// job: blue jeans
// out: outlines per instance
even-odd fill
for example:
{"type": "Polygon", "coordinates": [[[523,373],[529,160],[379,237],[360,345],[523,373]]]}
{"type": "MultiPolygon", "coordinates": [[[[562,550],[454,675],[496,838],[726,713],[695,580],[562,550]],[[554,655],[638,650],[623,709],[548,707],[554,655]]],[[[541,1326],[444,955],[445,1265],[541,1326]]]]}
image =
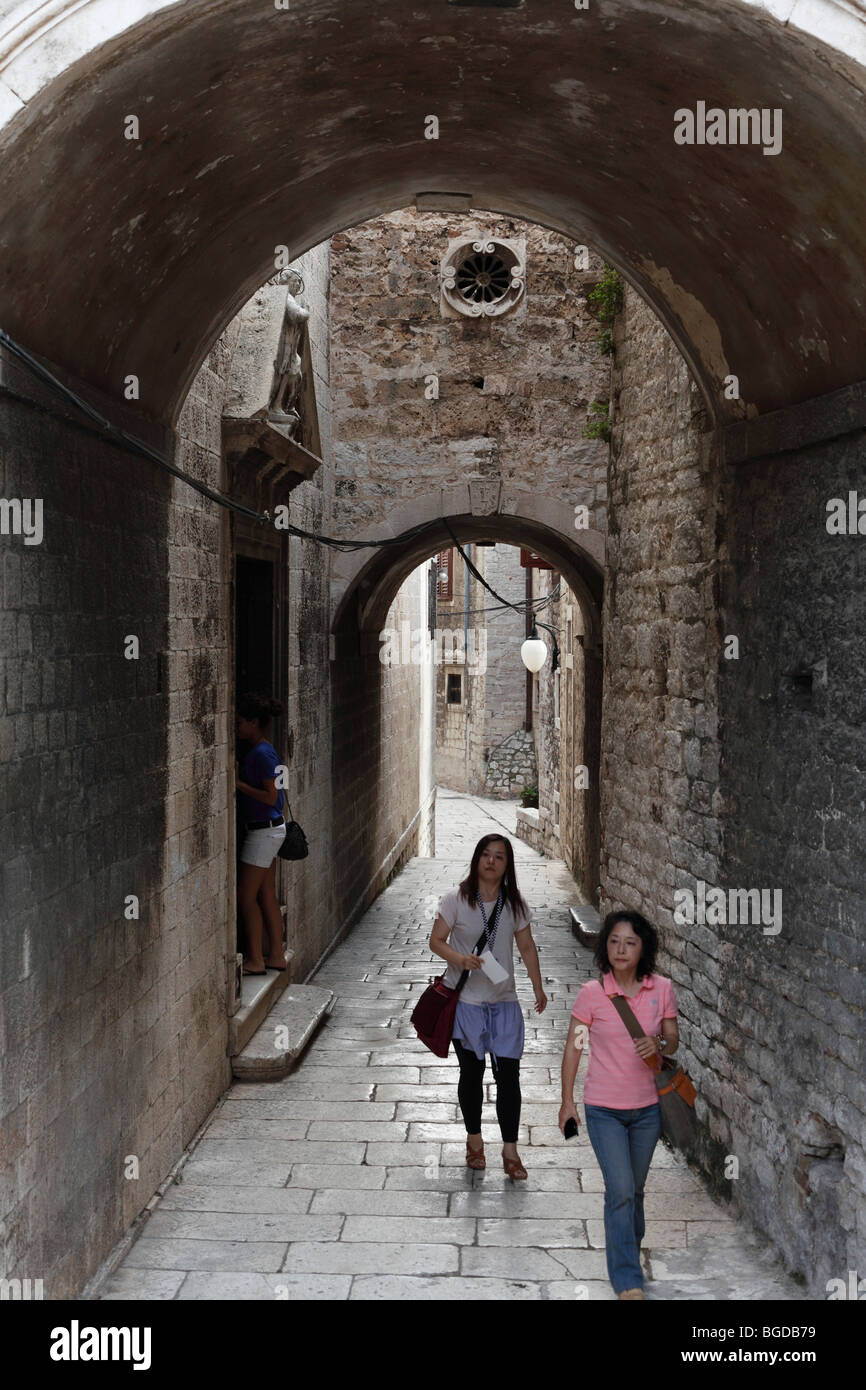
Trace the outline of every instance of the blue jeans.
{"type": "Polygon", "coordinates": [[[660,1105],[655,1103],[638,1109],[622,1110],[588,1104],[584,1106],[588,1136],[601,1169],[605,1185],[604,1218],[607,1267],[610,1281],[616,1294],[626,1289],[644,1287],[639,1256],[640,1244],[645,1232],[643,1201],[645,1183],[654,1150],[661,1133],[660,1105]]]}

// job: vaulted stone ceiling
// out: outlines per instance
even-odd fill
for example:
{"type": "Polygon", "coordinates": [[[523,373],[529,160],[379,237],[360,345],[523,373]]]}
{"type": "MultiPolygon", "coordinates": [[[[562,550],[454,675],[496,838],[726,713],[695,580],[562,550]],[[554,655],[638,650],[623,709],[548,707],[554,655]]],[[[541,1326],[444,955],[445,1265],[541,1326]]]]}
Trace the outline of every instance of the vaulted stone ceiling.
{"type": "MultiPolygon", "coordinates": [[[[263,0],[134,0],[129,16],[156,11],[87,53],[41,87],[33,65],[51,52],[52,32],[27,48],[30,78],[8,77],[0,99],[0,325],[33,352],[118,397],[127,373],[141,377],[141,410],[171,420],[212,340],[273,267],[274,246],[286,244],[294,256],[334,232],[435,190],[469,194],[473,206],[511,212],[590,241],[619,266],[655,306],[698,376],[720,419],[768,411],[866,378],[864,166],[866,69],[795,25],[801,5],[774,0],[771,8],[795,21],[787,26],[756,5],[720,0],[593,0],[584,12],[565,0],[525,0],[520,8],[393,0],[293,0],[286,12],[263,0]],[[784,120],[782,153],[765,156],[760,146],[676,146],[673,113],[702,101],[719,108],[781,108],[784,120]],[[729,373],[739,377],[742,401],[725,400],[721,384],[729,373]],[[124,140],[124,117],[139,116],[140,140],[124,140]],[[424,138],[426,116],[439,117],[439,139],[424,138]],[[16,112],[15,81],[31,87],[16,112]]],[[[853,26],[851,7],[815,0],[811,15],[844,15],[853,26]]],[[[55,1],[42,12],[82,11],[55,1]]]]}

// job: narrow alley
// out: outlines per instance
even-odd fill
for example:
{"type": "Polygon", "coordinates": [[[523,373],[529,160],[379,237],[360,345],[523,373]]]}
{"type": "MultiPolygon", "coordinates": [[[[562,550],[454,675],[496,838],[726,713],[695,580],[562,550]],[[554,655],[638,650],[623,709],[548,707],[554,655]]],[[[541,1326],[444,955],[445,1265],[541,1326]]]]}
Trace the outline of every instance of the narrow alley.
{"type": "MultiPolygon", "coordinates": [[[[120,1265],[95,1294],[96,1298],[137,1300],[288,1299],[442,1299],[615,1300],[605,1272],[601,1176],[584,1131],[567,1144],[557,1128],[561,1047],[579,984],[594,974],[591,957],[570,932],[568,909],[579,897],[564,864],[544,858],[514,836],[516,804],[438,789],[435,859],[413,857],[324,964],[314,980],[336,991],[334,1010],[294,1071],[280,1083],[233,1085],[211,1116],[188,1159],[171,1182],[120,1265]],[[437,964],[427,945],[437,900],[464,876],[479,836],[501,828],[512,839],[521,890],[529,903],[549,1004],[542,1017],[531,1012],[532,995],[522,962],[516,958],[517,989],[527,1017],[520,1150],[529,1178],[514,1184],[502,1173],[490,1080],[484,1114],[488,1170],[473,1174],[464,1163],[464,1131],[456,1100],[457,1064],[436,1058],[416,1038],[408,1017],[437,964]]],[[[648,1299],[796,1300],[804,1296],[763,1244],[709,1196],[682,1160],[660,1143],[655,1153],[646,1198],[647,1230],[643,1254],[648,1299]]]]}

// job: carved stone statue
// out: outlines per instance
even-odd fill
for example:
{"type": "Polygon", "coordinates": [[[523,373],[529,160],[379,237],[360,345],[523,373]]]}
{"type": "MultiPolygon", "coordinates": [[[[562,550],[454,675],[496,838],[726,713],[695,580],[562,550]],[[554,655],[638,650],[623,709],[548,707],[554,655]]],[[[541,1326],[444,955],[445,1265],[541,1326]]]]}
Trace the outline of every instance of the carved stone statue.
{"type": "Polygon", "coordinates": [[[300,417],[295,407],[301,392],[302,382],[302,360],[299,350],[310,314],[295,298],[290,288],[286,298],[284,317],[277,356],[274,365],[274,378],[267,418],[277,428],[288,437],[292,436],[300,422],[300,417]]]}

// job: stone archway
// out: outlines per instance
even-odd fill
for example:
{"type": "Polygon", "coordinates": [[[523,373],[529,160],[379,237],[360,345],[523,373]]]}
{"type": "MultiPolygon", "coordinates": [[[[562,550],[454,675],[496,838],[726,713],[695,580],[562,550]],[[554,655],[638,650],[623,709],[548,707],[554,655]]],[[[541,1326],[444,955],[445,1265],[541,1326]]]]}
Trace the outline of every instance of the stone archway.
{"type": "Polygon", "coordinates": [[[565,503],[551,498],[502,495],[487,483],[487,492],[472,493],[473,484],[414,500],[391,516],[388,529],[405,543],[341,556],[332,630],[332,768],[335,842],[352,844],[350,872],[341,875],[341,916],[346,915],[375,882],[376,868],[365,845],[376,843],[371,830],[388,799],[387,761],[382,755],[383,735],[379,727],[383,677],[380,634],[400,585],[430,554],[452,542],[444,517],[461,543],[484,538],[529,547],[551,563],[578,598],[586,634],[582,653],[585,699],[575,760],[588,768],[588,782],[574,826],[574,858],[582,867],[585,892],[594,898],[599,882],[600,817],[599,776],[602,690],[601,606],[603,593],[602,566],[593,553],[604,549],[600,533],[574,532],[574,514],[565,503]],[[586,550],[576,543],[577,534],[587,538],[586,550]],[[467,510],[450,511],[461,503],[467,510]],[[570,521],[572,534],[563,529],[570,521]]]}
{"type": "MultiPolygon", "coordinates": [[[[129,3],[4,3],[0,112],[0,325],[143,436],[170,431],[205,354],[237,310],[272,271],[276,245],[294,255],[379,212],[408,205],[502,210],[592,241],[654,307],[691,369],[737,460],[789,451],[785,459],[724,480],[726,513],[720,513],[702,452],[689,449],[708,507],[668,521],[657,547],[638,496],[648,454],[671,435],[644,430],[637,411],[621,462],[614,575],[634,574],[640,593],[622,593],[613,664],[658,675],[660,716],[635,749],[663,740],[655,770],[662,785],[675,773],[728,818],[708,847],[678,835],[690,788],[668,808],[693,877],[713,877],[718,849],[732,883],[790,882],[799,937],[787,954],[790,1000],[775,992],[771,1069],[754,1042],[728,1049],[776,980],[756,951],[711,963],[691,940],[676,978],[701,1001],[693,1016],[707,1107],[723,1143],[759,1154],[739,1188],[804,1268],[825,1270],[843,1244],[854,1267],[855,1229],[815,1204],[807,1223],[768,1155],[793,1153],[795,1118],[806,1107],[834,1108],[852,1157],[839,1184],[849,1214],[862,1193],[862,1091],[847,1040],[819,1078],[812,1059],[837,1042],[826,1021],[844,1013],[850,1028],[862,893],[855,874],[862,751],[854,713],[862,690],[855,612],[841,624],[837,600],[857,590],[855,543],[827,550],[822,506],[862,484],[866,343],[856,328],[864,301],[864,23],[844,0],[694,0],[611,0],[582,14],[554,0],[497,12],[495,30],[481,7],[407,14],[399,1],[295,0],[287,13],[241,0],[133,0],[129,3]],[[707,551],[726,549],[718,582],[712,552],[702,575],[713,617],[741,638],[745,658],[700,731],[669,730],[666,681],[670,657],[705,664],[685,622],[697,595],[681,594],[683,613],[665,609],[653,569],[663,544],[687,562],[703,524],[707,551]],[[779,107],[785,118],[783,151],[767,159],[759,148],[676,147],[673,115],[711,93],[721,108],[779,107]],[[723,737],[726,786],[711,798],[701,763],[701,739],[716,757],[716,729],[723,737]],[[825,884],[833,913],[815,945],[812,883],[825,884]],[[823,950],[811,1018],[801,1007],[802,982],[823,950]],[[755,797],[755,765],[767,768],[764,802],[755,797]],[[788,1066],[788,1038],[802,1035],[808,1044],[788,1066]],[[140,399],[124,404],[124,380],[140,381],[140,399]],[[799,844],[779,809],[795,806],[799,844]],[[437,140],[424,138],[430,111],[438,120],[437,140]],[[723,391],[726,376],[738,377],[741,397],[723,391]],[[130,114],[141,130],[124,139],[130,114]]],[[[151,589],[141,634],[152,668],[141,683],[139,729],[153,796],[172,699],[159,658],[169,615],[166,482],[140,466],[130,488],[117,484],[116,456],[61,416],[4,401],[0,424],[24,476],[46,478],[67,455],[79,471],[54,508],[77,528],[82,507],[124,539],[124,586],[111,585],[120,633],[142,617],[142,589],[151,589]]],[[[345,761],[352,777],[335,789],[344,830],[338,850],[369,868],[365,766],[345,761]]],[[[656,827],[651,802],[643,841],[627,848],[630,897],[661,900],[667,828],[656,827]]],[[[347,656],[339,726],[350,740],[370,679],[369,653],[347,656]]],[[[80,596],[99,591],[107,550],[95,527],[91,548],[76,555],[80,596]]],[[[128,699],[101,632],[76,636],[78,651],[105,663],[111,695],[128,699]]],[[[190,550],[209,558],[219,545],[219,522],[190,517],[184,534],[190,550]]],[[[160,811],[130,834],[131,855],[168,834],[160,811]]],[[[371,570],[365,603],[381,604],[391,579],[371,570]]],[[[168,856],[182,870],[191,836],[180,828],[168,856]]],[[[178,911],[208,919],[196,883],[178,911]]],[[[623,778],[623,817],[642,819],[634,791],[623,778]]],[[[103,1199],[94,1250],[118,1219],[103,1199]]],[[[55,528],[58,583],[70,572],[55,528]]],[[[44,846],[48,893],[57,849],[44,846]]],[[[206,624],[188,640],[199,649],[211,639],[206,624]]],[[[532,542],[550,553],[555,527],[532,542]]],[[[153,1143],[153,1186],[165,1173],[153,1143]]],[[[92,833],[93,858],[113,853],[92,833]]],[[[137,891],[149,885],[145,867],[135,866],[137,891]]],[[[691,413],[686,383],[679,414],[691,413]]]]}
{"type": "Polygon", "coordinates": [[[278,244],[295,256],[336,230],[419,199],[500,210],[564,231],[576,229],[619,266],[654,307],[694,372],[718,421],[732,421],[807,400],[866,379],[866,344],[848,328],[851,306],[862,302],[866,235],[858,201],[864,150],[864,71],[849,54],[863,54],[863,19],[836,0],[773,4],[608,2],[602,9],[564,14],[560,0],[544,0],[498,14],[494,38],[484,13],[447,7],[410,13],[396,0],[371,8],[361,0],[295,0],[288,12],[235,0],[144,0],[122,7],[59,2],[7,6],[1,114],[3,326],[26,347],[114,398],[130,373],[141,380],[139,415],[172,422],[211,343],[270,270],[278,244]],[[674,145],[674,112],[694,107],[710,93],[721,109],[780,108],[786,118],[783,153],[767,159],[759,148],[691,148],[674,145]],[[728,376],[739,378],[740,398],[724,393],[728,376]],[[430,112],[438,123],[435,139],[424,138],[430,112]],[[465,131],[472,131],[472,157],[467,167],[465,131]]]}

